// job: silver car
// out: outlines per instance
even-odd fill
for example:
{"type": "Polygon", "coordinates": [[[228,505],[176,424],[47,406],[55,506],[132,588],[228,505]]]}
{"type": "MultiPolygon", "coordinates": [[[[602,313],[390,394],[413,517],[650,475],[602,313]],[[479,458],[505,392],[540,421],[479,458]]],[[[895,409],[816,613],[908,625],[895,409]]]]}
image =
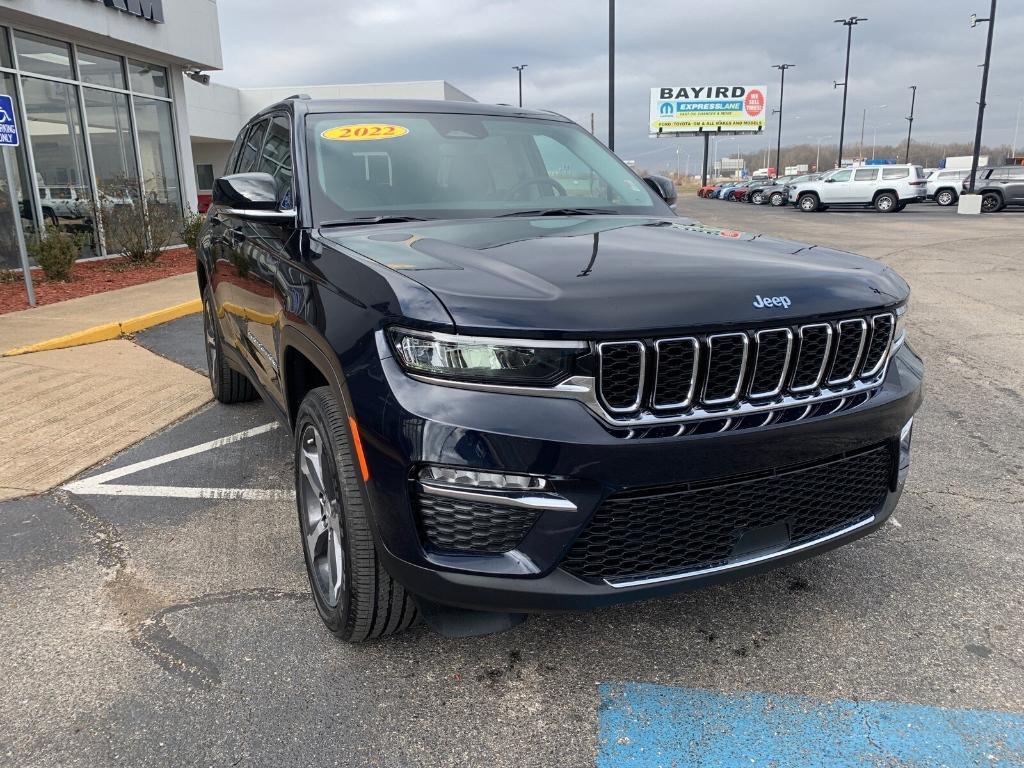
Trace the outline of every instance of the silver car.
{"type": "Polygon", "coordinates": [[[969,169],[955,169],[951,170],[939,169],[932,172],[926,183],[926,193],[927,199],[934,200],[939,206],[950,206],[957,203],[962,182],[970,173],[969,169]]]}
{"type": "Polygon", "coordinates": [[[826,174],[818,181],[789,185],[788,198],[800,211],[809,212],[827,210],[830,206],[872,207],[880,213],[889,213],[903,210],[908,203],[924,202],[926,179],[921,165],[875,165],[838,169],[826,174]]]}

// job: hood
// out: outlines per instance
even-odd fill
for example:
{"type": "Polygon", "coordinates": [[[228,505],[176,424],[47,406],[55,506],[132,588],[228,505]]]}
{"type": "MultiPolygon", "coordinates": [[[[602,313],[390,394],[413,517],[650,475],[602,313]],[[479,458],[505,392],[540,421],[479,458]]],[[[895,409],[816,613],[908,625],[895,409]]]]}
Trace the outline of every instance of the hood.
{"type": "Polygon", "coordinates": [[[850,253],[763,236],[701,226],[689,220],[604,216],[570,216],[438,221],[320,232],[325,239],[404,274],[430,289],[444,303],[459,330],[504,335],[517,331],[596,338],[624,333],[694,331],[702,328],[757,325],[890,306],[905,299],[909,291],[902,279],[882,264],[850,253]],[[781,298],[767,304],[758,299],[781,298]]]}

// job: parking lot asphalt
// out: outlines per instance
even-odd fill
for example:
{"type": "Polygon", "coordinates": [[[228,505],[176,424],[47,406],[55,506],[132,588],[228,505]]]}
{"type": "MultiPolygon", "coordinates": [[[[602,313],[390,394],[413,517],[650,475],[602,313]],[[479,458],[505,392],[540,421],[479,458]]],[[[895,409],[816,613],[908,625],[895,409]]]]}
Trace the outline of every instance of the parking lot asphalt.
{"type": "MultiPolygon", "coordinates": [[[[394,639],[358,646],[341,645],[321,627],[308,593],[291,494],[290,439],[261,404],[210,406],[86,473],[75,488],[0,504],[0,764],[82,766],[113,765],[571,766],[678,765],[771,765],[694,745],[687,725],[706,714],[728,730],[773,712],[765,728],[805,757],[781,765],[906,765],[875,722],[923,724],[918,733],[988,733],[999,745],[951,765],[1024,765],[1024,477],[1024,214],[963,217],[930,205],[886,216],[867,212],[810,214],[695,198],[680,200],[679,212],[708,224],[833,245],[876,257],[895,267],[914,287],[909,323],[911,343],[927,362],[926,401],[915,423],[914,466],[892,524],[855,544],[768,574],[676,598],[586,613],[537,616],[504,635],[447,639],[422,626],[394,639]],[[875,750],[862,762],[827,762],[848,731],[875,750]],[[843,722],[844,734],[831,733],[831,717],[843,722]]],[[[159,354],[201,368],[202,341],[193,317],[137,338],[159,354]]]]}

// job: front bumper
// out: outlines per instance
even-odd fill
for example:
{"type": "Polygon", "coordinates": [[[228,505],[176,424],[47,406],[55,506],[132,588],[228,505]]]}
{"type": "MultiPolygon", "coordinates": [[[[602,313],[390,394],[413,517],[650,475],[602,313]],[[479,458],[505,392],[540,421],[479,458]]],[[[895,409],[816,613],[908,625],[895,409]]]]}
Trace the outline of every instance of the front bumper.
{"type": "Polygon", "coordinates": [[[792,423],[720,433],[667,438],[625,439],[610,432],[580,402],[456,389],[415,381],[404,374],[394,360],[386,355],[364,385],[350,378],[351,394],[371,471],[367,492],[378,549],[386,569],[412,593],[437,603],[481,610],[521,612],[577,609],[650,598],[735,579],[834,548],[873,531],[885,522],[901,496],[903,476],[890,488],[870,521],[797,548],[777,548],[763,555],[753,553],[723,567],[677,577],[616,586],[580,579],[558,566],[605,498],[629,489],[710,481],[814,462],[885,443],[894,444],[921,402],[922,364],[907,344],[892,359],[885,379],[868,401],[848,411],[792,423]],[[544,511],[514,551],[483,555],[445,553],[428,547],[413,508],[414,472],[424,463],[537,475],[551,479],[559,495],[574,507],[544,511]]]}

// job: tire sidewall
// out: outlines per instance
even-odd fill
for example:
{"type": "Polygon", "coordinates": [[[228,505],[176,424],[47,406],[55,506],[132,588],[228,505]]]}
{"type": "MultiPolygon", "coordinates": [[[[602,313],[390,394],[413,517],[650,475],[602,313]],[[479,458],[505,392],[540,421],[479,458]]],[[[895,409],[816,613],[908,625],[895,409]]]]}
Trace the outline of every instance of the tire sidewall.
{"type": "Polygon", "coordinates": [[[951,190],[940,190],[940,192],[936,194],[935,199],[938,205],[943,206],[948,206],[953,204],[956,202],[955,195],[951,190]],[[942,201],[945,197],[945,202],[942,201]]]}
{"type": "Polygon", "coordinates": [[[992,213],[999,212],[1003,206],[1002,205],[1002,198],[997,193],[991,192],[987,192],[983,194],[981,211],[984,213],[992,213]],[[986,200],[995,200],[992,206],[987,209],[985,205],[986,200]]]}
{"type": "Polygon", "coordinates": [[[358,489],[346,489],[338,469],[339,451],[348,451],[347,443],[343,446],[338,446],[335,433],[322,410],[318,398],[307,396],[300,407],[295,423],[293,453],[295,460],[296,511],[303,557],[313,601],[322,620],[333,633],[341,633],[347,626],[351,612],[352,578],[352,557],[346,513],[349,498],[353,492],[358,494],[358,489]],[[344,557],[344,570],[345,586],[337,605],[333,607],[325,602],[316,588],[311,559],[307,549],[303,524],[302,502],[298,492],[301,481],[301,472],[299,460],[303,432],[311,424],[328,444],[330,450],[324,452],[324,485],[329,483],[340,504],[340,524],[344,557]]]}
{"type": "Polygon", "coordinates": [[[874,205],[875,209],[882,213],[889,213],[897,210],[898,202],[898,198],[891,193],[881,193],[875,198],[874,205]],[[886,200],[890,201],[887,206],[882,203],[886,200]]]}
{"type": "Polygon", "coordinates": [[[784,203],[783,196],[781,192],[776,192],[771,195],[770,200],[770,204],[774,207],[781,207],[784,203]]]}
{"type": "Polygon", "coordinates": [[[817,197],[812,192],[801,196],[797,201],[797,205],[800,210],[804,212],[813,212],[817,211],[820,203],[817,197]]]}
{"type": "MultiPolygon", "coordinates": [[[[221,374],[220,367],[224,363],[221,333],[213,299],[212,290],[207,283],[203,291],[203,319],[205,332],[207,323],[212,334],[216,351],[216,364],[210,358],[209,350],[205,349],[207,359],[208,377],[215,400],[220,401],[221,374]]],[[[204,347],[206,342],[204,334],[204,347]]]]}

